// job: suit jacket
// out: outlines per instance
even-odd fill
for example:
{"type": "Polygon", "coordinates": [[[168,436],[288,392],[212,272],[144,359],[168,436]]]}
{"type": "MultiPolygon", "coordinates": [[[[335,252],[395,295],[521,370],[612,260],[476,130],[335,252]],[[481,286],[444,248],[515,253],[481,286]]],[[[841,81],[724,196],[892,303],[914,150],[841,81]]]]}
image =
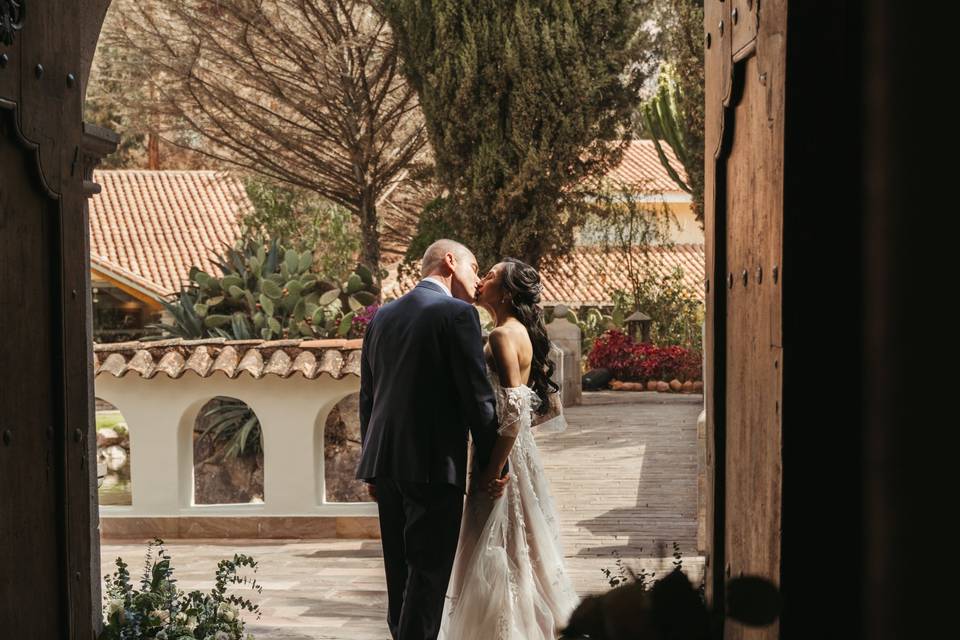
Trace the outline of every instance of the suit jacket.
{"type": "Polygon", "coordinates": [[[415,482],[452,484],[466,490],[468,431],[472,434],[477,462],[482,466],[487,465],[497,434],[496,405],[483,354],[481,328],[477,311],[472,305],[445,294],[440,286],[424,280],[402,297],[381,307],[367,327],[361,354],[361,383],[359,404],[362,450],[356,478],[370,482],[381,476],[415,482]]]}

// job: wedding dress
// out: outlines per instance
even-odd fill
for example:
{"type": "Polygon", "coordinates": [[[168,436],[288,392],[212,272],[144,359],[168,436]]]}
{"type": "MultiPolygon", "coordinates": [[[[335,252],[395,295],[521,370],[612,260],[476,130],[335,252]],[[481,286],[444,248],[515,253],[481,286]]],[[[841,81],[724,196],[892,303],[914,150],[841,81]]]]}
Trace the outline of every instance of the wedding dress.
{"type": "Polygon", "coordinates": [[[560,432],[567,426],[557,399],[551,403],[554,416],[542,422],[534,412],[541,402],[538,395],[526,385],[503,388],[494,371],[487,367],[497,400],[498,433],[517,437],[508,459],[510,478],[503,496],[493,501],[485,491],[471,492],[466,498],[457,553],[445,602],[439,640],[553,640],[579,602],[565,567],[556,512],[533,432],[560,432]]]}

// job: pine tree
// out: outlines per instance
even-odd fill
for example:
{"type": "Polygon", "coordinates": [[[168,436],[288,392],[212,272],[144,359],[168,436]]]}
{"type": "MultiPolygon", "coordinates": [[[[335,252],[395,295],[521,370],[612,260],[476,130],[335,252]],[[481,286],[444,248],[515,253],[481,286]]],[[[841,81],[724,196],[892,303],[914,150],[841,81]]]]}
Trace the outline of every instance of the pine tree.
{"type": "Polygon", "coordinates": [[[644,0],[545,0],[471,0],[382,0],[381,4],[398,42],[407,78],[419,94],[436,163],[436,176],[448,192],[441,204],[428,209],[420,227],[427,235],[442,230],[469,244],[485,266],[509,254],[535,265],[569,251],[582,216],[583,185],[619,162],[629,131],[630,119],[639,102],[638,92],[649,71],[649,36],[641,27],[641,17],[648,3],[644,0]]]}

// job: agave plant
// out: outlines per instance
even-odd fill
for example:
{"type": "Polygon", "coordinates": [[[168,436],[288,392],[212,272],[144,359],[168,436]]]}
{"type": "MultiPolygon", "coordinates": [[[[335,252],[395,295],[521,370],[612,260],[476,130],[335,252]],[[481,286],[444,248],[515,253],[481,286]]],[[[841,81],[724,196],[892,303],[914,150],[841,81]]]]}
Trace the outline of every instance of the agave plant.
{"type": "Polygon", "coordinates": [[[314,258],[310,251],[299,252],[284,247],[275,239],[268,242],[259,238],[250,238],[228,248],[213,260],[223,274],[214,276],[194,266],[189,272],[189,282],[173,300],[162,302],[174,319],[174,323],[156,323],[149,326],[163,330],[163,337],[179,336],[187,338],[220,337],[231,339],[256,339],[349,337],[353,329],[353,319],[357,314],[378,301],[380,291],[370,270],[361,264],[341,283],[325,281],[313,270],[314,258]]]}
{"type": "Polygon", "coordinates": [[[218,395],[198,417],[206,425],[199,437],[198,442],[208,438],[215,442],[214,451],[205,461],[219,455],[229,459],[244,455],[256,455],[262,451],[261,425],[254,411],[245,403],[237,399],[218,395]]]}

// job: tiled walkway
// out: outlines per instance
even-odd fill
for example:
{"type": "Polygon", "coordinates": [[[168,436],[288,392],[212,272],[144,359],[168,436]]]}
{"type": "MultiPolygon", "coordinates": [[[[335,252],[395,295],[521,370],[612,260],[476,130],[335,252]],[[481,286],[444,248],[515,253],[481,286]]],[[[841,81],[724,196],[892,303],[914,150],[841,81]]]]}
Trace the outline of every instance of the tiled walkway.
{"type": "MultiPolygon", "coordinates": [[[[661,575],[671,568],[672,542],[679,543],[686,571],[696,583],[701,579],[703,560],[696,556],[696,419],[702,408],[702,395],[677,396],[653,393],[608,392],[587,395],[583,406],[566,409],[570,426],[566,433],[542,436],[538,441],[558,505],[569,568],[581,595],[608,589],[602,568],[615,569],[615,552],[634,568],[644,567],[661,575]]],[[[236,552],[248,553],[259,561],[257,578],[264,591],[257,598],[264,612],[260,620],[248,619],[247,630],[261,640],[388,640],[385,624],[385,590],[379,542],[357,540],[285,541],[253,540],[175,541],[167,544],[181,589],[210,588],[217,561],[236,552]]],[[[144,544],[103,544],[102,573],[112,572],[115,557],[123,556],[135,578],[142,563],[144,544]]]]}

